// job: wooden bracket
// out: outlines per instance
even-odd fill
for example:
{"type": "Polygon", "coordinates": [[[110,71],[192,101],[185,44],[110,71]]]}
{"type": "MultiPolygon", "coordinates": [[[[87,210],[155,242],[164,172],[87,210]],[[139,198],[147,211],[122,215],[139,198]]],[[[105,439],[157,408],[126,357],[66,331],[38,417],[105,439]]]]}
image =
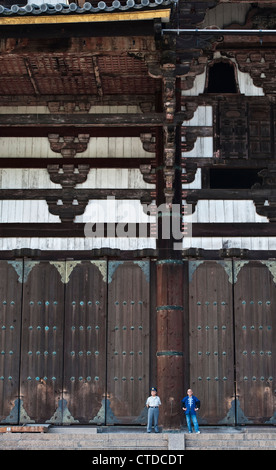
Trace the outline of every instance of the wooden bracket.
{"type": "Polygon", "coordinates": [[[50,176],[51,181],[62,186],[62,188],[72,188],[76,186],[76,184],[80,184],[86,181],[90,168],[89,164],[77,164],[79,165],[67,164],[60,165],[56,164],[47,165],[47,169],[50,176]]]}
{"type": "Polygon", "coordinates": [[[90,138],[90,134],[78,134],[78,137],[72,136],[73,135],[65,136],[61,136],[58,134],[49,134],[48,139],[50,143],[51,150],[55,152],[60,153],[64,157],[70,158],[75,157],[76,153],[81,153],[87,150],[88,145],[90,138]]]}
{"type": "Polygon", "coordinates": [[[255,205],[257,214],[267,217],[270,222],[276,222],[276,164],[270,164],[267,168],[260,171],[258,175],[262,177],[263,181],[261,185],[258,183],[253,186],[253,201],[255,205]],[[254,189],[265,189],[270,190],[271,195],[267,199],[266,195],[254,196],[254,189]]]}
{"type": "Polygon", "coordinates": [[[47,168],[51,181],[57,184],[61,184],[63,190],[62,193],[61,198],[51,196],[46,198],[50,213],[59,216],[62,222],[72,222],[77,215],[82,215],[84,212],[89,198],[79,196],[76,198],[72,191],[76,184],[80,184],[86,181],[90,167],[89,165],[79,164],[76,166],[71,164],[63,165],[48,165],[47,168]]]}

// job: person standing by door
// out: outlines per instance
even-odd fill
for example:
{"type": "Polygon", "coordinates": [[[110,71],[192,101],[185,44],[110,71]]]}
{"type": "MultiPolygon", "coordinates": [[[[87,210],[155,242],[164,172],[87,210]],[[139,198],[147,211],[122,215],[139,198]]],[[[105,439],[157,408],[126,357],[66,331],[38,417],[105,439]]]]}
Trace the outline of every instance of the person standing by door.
{"type": "Polygon", "coordinates": [[[183,411],[184,410],[189,433],[192,433],[192,421],[193,423],[195,432],[198,434],[200,433],[199,429],[198,424],[196,413],[200,407],[200,400],[196,397],[193,394],[193,393],[192,389],[188,389],[187,392],[187,396],[183,398],[181,402],[182,406],[183,411]]]}
{"type": "Polygon", "coordinates": [[[148,409],[148,415],[147,432],[150,433],[151,431],[152,426],[152,422],[154,422],[154,428],[156,433],[160,432],[159,431],[158,427],[159,407],[161,405],[161,401],[158,395],[157,394],[157,390],[154,386],[151,389],[151,394],[152,395],[147,398],[146,405],[148,409]]]}

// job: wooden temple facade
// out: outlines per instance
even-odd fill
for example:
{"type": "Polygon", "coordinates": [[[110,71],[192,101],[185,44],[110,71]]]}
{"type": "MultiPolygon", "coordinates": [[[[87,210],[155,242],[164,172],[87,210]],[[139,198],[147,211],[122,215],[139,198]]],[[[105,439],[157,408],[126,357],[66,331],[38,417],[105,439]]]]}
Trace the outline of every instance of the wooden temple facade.
{"type": "Polygon", "coordinates": [[[165,428],[178,428],[183,422],[180,401],[190,386],[202,404],[199,416],[200,425],[276,425],[275,343],[276,313],[276,5],[275,1],[161,0],[54,1],[0,0],[0,424],[49,423],[53,424],[144,425],[147,417],[145,402],[151,386],[157,386],[161,398],[160,423],[165,428]]]}

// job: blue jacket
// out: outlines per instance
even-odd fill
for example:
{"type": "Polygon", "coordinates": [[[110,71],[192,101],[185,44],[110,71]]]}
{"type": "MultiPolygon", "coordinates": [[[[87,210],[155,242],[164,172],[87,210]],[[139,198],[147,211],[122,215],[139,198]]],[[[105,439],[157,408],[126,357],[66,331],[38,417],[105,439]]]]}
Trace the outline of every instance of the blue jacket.
{"type": "Polygon", "coordinates": [[[182,408],[186,408],[185,413],[185,414],[189,414],[195,415],[196,413],[195,408],[200,408],[200,400],[192,394],[192,403],[190,407],[189,402],[189,397],[187,394],[187,396],[183,398],[181,402],[182,408]]]}

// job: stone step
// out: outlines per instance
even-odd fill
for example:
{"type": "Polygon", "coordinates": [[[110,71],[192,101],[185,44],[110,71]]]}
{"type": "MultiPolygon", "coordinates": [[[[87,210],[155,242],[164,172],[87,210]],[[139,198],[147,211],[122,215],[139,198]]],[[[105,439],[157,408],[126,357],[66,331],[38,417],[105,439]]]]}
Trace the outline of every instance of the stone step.
{"type": "Polygon", "coordinates": [[[185,450],[213,450],[215,449],[220,450],[276,450],[276,432],[256,432],[252,433],[248,432],[232,433],[213,433],[189,434],[185,434],[185,450]]]}
{"type": "Polygon", "coordinates": [[[86,433],[45,433],[41,434],[13,433],[0,434],[0,450],[55,450],[59,449],[64,450],[111,450],[130,449],[145,450],[149,449],[158,450],[168,450],[168,438],[166,434],[153,434],[149,435],[145,433],[129,433],[125,434],[119,433],[102,434],[86,433]]]}
{"type": "Polygon", "coordinates": [[[185,451],[194,450],[276,450],[276,429],[252,432],[245,430],[238,431],[234,430],[221,430],[218,432],[202,430],[200,434],[191,434],[180,432],[174,432],[164,431],[159,434],[148,434],[143,430],[138,431],[134,430],[124,431],[101,432],[96,428],[78,428],[53,428],[46,432],[39,433],[35,432],[12,432],[0,433],[0,450],[96,450],[100,451],[111,450],[145,450],[160,451],[181,450],[185,451]]]}

